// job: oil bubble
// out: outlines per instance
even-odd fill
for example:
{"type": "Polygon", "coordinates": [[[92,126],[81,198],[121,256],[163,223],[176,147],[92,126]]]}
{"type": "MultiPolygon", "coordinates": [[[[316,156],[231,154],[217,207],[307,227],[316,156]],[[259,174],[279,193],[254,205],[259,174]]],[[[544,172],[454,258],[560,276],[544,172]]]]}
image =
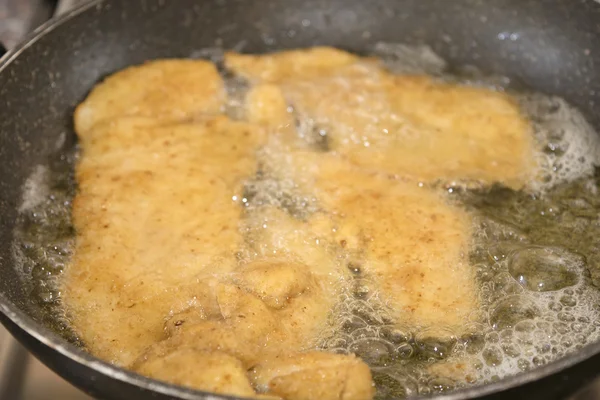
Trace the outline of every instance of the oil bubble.
{"type": "Polygon", "coordinates": [[[533,246],[523,248],[514,252],[509,258],[509,271],[513,278],[528,290],[541,292],[558,290],[575,285],[578,281],[576,266],[583,265],[583,260],[578,256],[556,247],[544,247],[533,246]]]}
{"type": "Polygon", "coordinates": [[[490,324],[493,328],[498,330],[515,326],[519,322],[524,320],[533,319],[540,315],[540,311],[536,304],[530,299],[524,296],[515,295],[504,298],[496,304],[489,316],[489,320],[490,324]]]}

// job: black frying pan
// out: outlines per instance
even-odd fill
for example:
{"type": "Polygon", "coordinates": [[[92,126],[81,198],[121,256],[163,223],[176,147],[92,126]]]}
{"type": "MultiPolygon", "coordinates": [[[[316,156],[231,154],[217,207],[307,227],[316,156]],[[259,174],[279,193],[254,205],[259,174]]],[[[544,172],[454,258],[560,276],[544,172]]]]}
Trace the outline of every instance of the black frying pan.
{"type": "MultiPolygon", "coordinates": [[[[96,0],[42,27],[26,41],[0,60],[0,321],[37,357],[68,380],[94,396],[113,399],[157,398],[208,399],[225,398],[161,383],[124,371],[90,356],[48,329],[43,311],[34,302],[17,275],[11,246],[22,186],[34,166],[47,160],[59,136],[65,132],[73,142],[72,110],[99,79],[126,66],[161,57],[188,57],[197,50],[208,47],[234,48],[247,52],[261,52],[318,45],[330,45],[365,54],[379,41],[429,45],[455,67],[474,65],[487,72],[508,76],[516,85],[561,96],[580,109],[591,123],[600,130],[600,4],[592,0],[181,0],[96,0]]],[[[488,385],[455,392],[441,397],[447,399],[482,397],[493,398],[564,398],[600,373],[600,343],[596,343],[546,366],[488,385]]]]}

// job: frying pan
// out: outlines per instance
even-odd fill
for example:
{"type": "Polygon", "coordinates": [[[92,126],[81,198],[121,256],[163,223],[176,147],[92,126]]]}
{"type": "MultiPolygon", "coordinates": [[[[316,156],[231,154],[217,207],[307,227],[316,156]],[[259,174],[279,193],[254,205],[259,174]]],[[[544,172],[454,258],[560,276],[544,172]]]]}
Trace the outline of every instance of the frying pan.
{"type": "MultiPolygon", "coordinates": [[[[18,274],[11,246],[23,184],[35,166],[46,161],[60,136],[66,134],[70,142],[75,142],[71,119],[74,107],[82,100],[93,85],[105,76],[129,65],[160,57],[188,57],[205,48],[215,47],[252,52],[263,52],[318,45],[330,45],[365,54],[378,42],[426,44],[448,61],[452,68],[470,65],[492,74],[507,76],[515,86],[561,96],[581,110],[591,124],[600,132],[600,4],[591,0],[206,0],[96,0],[42,26],[20,45],[5,55],[0,64],[0,320],[19,341],[44,363],[68,380],[94,397],[112,399],[217,399],[228,398],[161,383],[123,370],[92,357],[51,330],[42,310],[32,299],[18,274]]],[[[600,374],[600,343],[596,343],[540,368],[490,384],[471,388],[440,396],[444,399],[483,398],[564,398],[600,374]]]]}

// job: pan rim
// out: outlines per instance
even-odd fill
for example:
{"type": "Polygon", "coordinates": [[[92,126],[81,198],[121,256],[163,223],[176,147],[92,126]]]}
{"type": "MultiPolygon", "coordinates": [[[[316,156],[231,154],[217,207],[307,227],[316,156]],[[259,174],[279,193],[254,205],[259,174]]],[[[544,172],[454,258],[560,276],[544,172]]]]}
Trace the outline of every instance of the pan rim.
{"type": "MultiPolygon", "coordinates": [[[[242,398],[201,391],[167,383],[146,377],[116,366],[100,359],[64,339],[33,319],[25,312],[0,292],[0,311],[14,325],[39,342],[73,361],[110,378],[151,391],[181,399],[192,400],[204,399],[209,400],[242,399],[242,398]]],[[[509,390],[555,374],[600,354],[600,341],[587,345],[576,351],[542,366],[504,378],[494,383],[484,384],[462,389],[446,394],[441,394],[415,397],[419,399],[432,398],[444,400],[472,399],[509,390]]],[[[60,26],[95,7],[100,7],[109,0],[88,0],[60,16],[52,19],[43,24],[27,35],[23,41],[0,57],[0,74],[24,52],[32,46],[41,38],[60,26]]],[[[600,6],[600,0],[591,1],[600,6]]]]}

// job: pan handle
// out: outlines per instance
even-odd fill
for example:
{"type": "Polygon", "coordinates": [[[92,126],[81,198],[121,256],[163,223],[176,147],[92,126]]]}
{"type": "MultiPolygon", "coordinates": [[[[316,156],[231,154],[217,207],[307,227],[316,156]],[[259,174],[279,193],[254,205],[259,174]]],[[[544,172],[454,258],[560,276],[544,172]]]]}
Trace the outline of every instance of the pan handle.
{"type": "Polygon", "coordinates": [[[2,45],[4,44],[0,43],[0,57],[2,57],[7,51],[7,49],[2,45]]]}

